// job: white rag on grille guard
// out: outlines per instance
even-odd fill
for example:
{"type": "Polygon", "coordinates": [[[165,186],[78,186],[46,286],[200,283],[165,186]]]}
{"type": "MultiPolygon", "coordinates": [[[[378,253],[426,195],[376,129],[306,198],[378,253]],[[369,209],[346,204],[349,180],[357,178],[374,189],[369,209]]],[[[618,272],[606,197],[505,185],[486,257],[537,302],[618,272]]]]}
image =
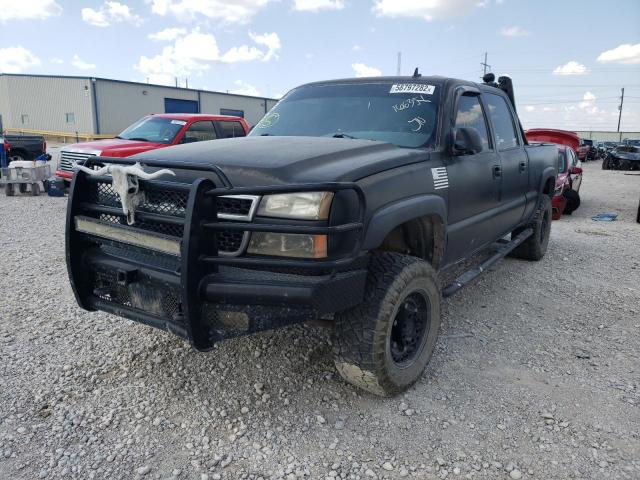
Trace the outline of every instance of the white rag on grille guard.
{"type": "Polygon", "coordinates": [[[108,174],[112,176],[112,184],[114,189],[120,198],[123,211],[126,216],[128,225],[133,225],[135,221],[135,211],[138,206],[144,202],[144,192],[139,192],[139,178],[150,180],[167,174],[175,176],[175,174],[172,170],[164,169],[151,173],[146,173],[139,162],[129,166],[113,165],[108,165],[96,170],[91,169],[74,163],[74,169],[82,171],[89,175],[96,176],[108,174]]]}

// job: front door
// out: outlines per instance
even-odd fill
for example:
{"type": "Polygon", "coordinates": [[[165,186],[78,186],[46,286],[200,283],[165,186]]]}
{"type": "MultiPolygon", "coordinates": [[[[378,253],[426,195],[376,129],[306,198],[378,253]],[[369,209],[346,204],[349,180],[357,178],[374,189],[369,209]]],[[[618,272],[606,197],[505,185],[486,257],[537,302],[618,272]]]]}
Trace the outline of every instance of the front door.
{"type": "Polygon", "coordinates": [[[495,212],[499,205],[499,199],[501,179],[499,172],[501,165],[488,132],[486,116],[478,95],[466,93],[460,96],[457,103],[455,121],[455,128],[468,127],[475,128],[483,141],[483,151],[472,155],[453,156],[446,166],[449,179],[449,205],[447,259],[451,260],[465,256],[493,239],[497,227],[495,223],[495,212]]]}

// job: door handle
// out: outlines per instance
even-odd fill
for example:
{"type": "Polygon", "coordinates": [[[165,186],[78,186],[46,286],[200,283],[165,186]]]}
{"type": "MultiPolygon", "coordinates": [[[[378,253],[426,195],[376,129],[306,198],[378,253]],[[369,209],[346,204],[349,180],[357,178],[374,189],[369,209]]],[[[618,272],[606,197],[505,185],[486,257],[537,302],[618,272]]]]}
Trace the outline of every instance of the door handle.
{"type": "Polygon", "coordinates": [[[520,172],[524,172],[526,169],[526,167],[527,165],[525,161],[521,161],[519,164],[519,168],[520,172]]]}
{"type": "Polygon", "coordinates": [[[494,178],[498,178],[501,177],[502,173],[502,169],[500,165],[494,165],[493,168],[493,176],[494,178]]]}

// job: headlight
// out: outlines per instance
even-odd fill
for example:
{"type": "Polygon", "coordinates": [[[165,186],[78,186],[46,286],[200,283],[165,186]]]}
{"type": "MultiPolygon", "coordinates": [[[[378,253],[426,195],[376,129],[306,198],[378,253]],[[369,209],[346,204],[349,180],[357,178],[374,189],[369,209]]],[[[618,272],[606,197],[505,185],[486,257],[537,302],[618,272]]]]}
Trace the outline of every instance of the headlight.
{"type": "Polygon", "coordinates": [[[333,192],[301,192],[299,193],[277,194],[264,196],[261,201],[257,213],[258,216],[294,219],[305,220],[326,220],[328,217],[331,203],[333,196],[333,192]]]}
{"type": "Polygon", "coordinates": [[[253,232],[251,238],[247,253],[272,256],[282,256],[300,258],[327,258],[327,235],[289,234],[266,232],[253,232]]]}

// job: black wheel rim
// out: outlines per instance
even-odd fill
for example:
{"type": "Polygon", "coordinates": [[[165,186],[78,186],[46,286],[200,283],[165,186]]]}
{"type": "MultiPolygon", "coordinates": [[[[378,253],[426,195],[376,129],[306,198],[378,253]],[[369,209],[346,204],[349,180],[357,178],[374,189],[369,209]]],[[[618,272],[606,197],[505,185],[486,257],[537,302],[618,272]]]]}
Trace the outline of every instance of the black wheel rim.
{"type": "Polygon", "coordinates": [[[422,347],[424,338],[428,333],[430,322],[430,317],[429,300],[425,295],[419,292],[413,292],[405,298],[399,307],[395,315],[392,326],[390,338],[390,350],[392,359],[394,363],[400,366],[406,365],[411,363],[419,353],[422,347]]]}

